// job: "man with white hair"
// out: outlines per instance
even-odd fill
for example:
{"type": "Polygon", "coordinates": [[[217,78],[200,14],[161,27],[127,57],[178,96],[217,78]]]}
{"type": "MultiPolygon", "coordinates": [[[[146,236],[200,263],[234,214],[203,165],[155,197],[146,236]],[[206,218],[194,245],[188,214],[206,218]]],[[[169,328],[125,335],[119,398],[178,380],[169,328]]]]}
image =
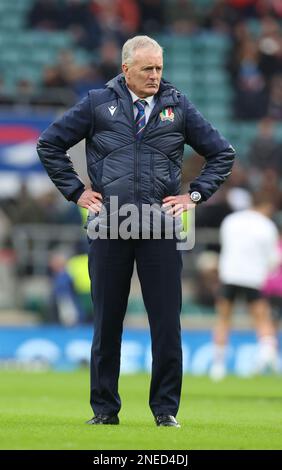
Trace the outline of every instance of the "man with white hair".
{"type": "Polygon", "coordinates": [[[38,145],[39,156],[51,179],[66,198],[94,213],[93,221],[99,222],[94,227],[106,226],[106,237],[89,236],[89,269],[94,310],[94,334],[91,357],[91,395],[90,402],[95,415],[88,424],[119,424],[118,414],[121,408],[118,386],[120,367],[120,354],[123,322],[126,311],[132,273],[135,260],[150,325],[153,361],[149,403],[157,426],[179,427],[176,417],[179,408],[182,379],[182,357],[180,319],[181,303],[181,253],[177,248],[177,236],[167,237],[163,222],[169,218],[176,221],[184,211],[209,198],[230,174],[234,158],[234,149],[203,117],[188,99],[162,78],[163,66],[163,52],[161,46],[153,39],[146,36],[136,36],[125,43],[122,50],[122,73],[107,83],[105,89],[91,90],[86,97],[54,123],[41,135],[38,145]],[[201,173],[191,184],[186,194],[180,196],[182,164],[184,144],[189,144],[207,160],[201,173]],[[85,137],[86,143],[87,166],[92,188],[87,190],[74,170],[66,150],[85,137]],[[118,212],[118,225],[122,226],[124,219],[120,209],[131,206],[138,209],[139,218],[131,223],[132,237],[112,235],[113,223],[112,214],[118,212]],[[154,221],[148,219],[149,234],[143,236],[142,215],[148,205],[160,208],[161,222],[158,238],[152,238],[154,221]],[[117,208],[113,211],[110,204],[114,197],[118,198],[117,208]],[[107,215],[104,220],[101,214],[105,209],[107,215]]]}

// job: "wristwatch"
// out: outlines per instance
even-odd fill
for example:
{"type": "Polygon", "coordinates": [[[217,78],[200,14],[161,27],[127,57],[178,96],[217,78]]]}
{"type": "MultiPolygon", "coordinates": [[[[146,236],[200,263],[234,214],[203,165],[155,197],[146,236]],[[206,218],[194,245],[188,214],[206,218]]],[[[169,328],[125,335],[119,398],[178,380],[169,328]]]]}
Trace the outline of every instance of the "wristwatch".
{"type": "Polygon", "coordinates": [[[190,197],[193,203],[198,204],[201,202],[202,197],[200,192],[196,191],[192,191],[191,193],[190,191],[190,197]]]}

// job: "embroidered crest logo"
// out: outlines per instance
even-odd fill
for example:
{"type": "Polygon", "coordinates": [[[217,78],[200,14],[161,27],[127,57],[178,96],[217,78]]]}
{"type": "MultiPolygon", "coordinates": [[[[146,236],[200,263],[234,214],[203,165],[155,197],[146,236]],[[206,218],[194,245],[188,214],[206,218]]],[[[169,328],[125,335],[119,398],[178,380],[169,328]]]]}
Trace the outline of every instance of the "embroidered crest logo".
{"type": "Polygon", "coordinates": [[[173,122],[175,116],[173,111],[171,107],[169,107],[164,109],[163,109],[160,114],[160,117],[162,121],[168,121],[166,120],[173,122]]]}
{"type": "Polygon", "coordinates": [[[112,116],[113,116],[117,108],[117,107],[112,106],[107,108],[109,109],[109,110],[112,116]]]}

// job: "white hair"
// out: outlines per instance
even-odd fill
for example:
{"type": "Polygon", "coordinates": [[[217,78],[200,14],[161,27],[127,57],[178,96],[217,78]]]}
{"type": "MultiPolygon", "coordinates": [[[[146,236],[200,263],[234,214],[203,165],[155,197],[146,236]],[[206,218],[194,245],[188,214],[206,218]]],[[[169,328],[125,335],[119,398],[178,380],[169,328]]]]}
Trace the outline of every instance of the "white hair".
{"type": "Polygon", "coordinates": [[[122,49],[122,64],[131,64],[133,61],[134,57],[133,57],[136,50],[142,48],[152,48],[152,47],[162,52],[163,54],[163,49],[158,43],[158,42],[148,36],[143,36],[139,35],[141,36],[136,36],[126,41],[122,49]]]}

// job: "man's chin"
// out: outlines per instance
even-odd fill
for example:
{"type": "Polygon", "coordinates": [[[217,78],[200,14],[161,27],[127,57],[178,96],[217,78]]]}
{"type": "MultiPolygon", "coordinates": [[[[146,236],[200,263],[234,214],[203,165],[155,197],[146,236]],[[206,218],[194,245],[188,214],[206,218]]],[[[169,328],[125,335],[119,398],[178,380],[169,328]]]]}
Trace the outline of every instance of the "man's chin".
{"type": "Polygon", "coordinates": [[[151,95],[157,93],[159,89],[159,86],[147,86],[146,88],[146,92],[150,93],[151,95]]]}

